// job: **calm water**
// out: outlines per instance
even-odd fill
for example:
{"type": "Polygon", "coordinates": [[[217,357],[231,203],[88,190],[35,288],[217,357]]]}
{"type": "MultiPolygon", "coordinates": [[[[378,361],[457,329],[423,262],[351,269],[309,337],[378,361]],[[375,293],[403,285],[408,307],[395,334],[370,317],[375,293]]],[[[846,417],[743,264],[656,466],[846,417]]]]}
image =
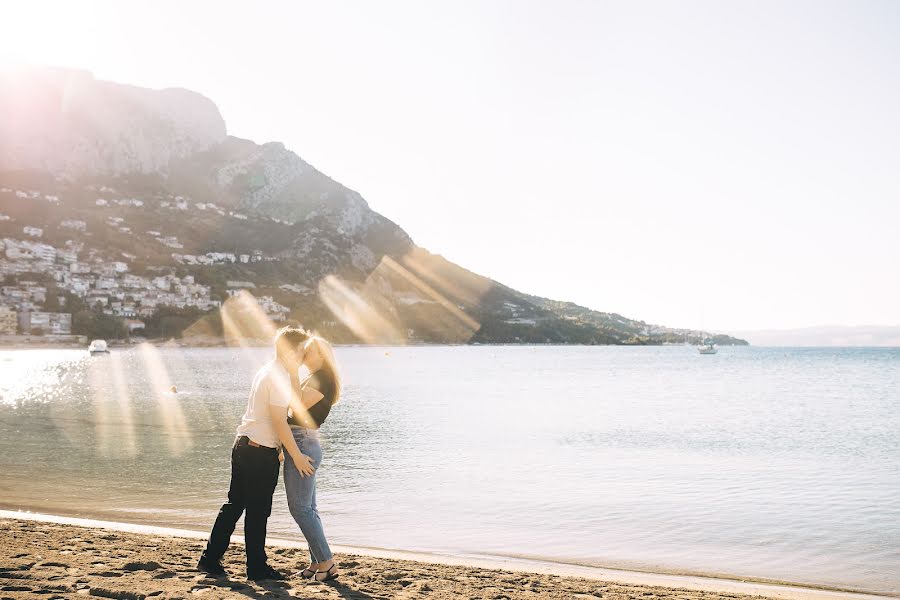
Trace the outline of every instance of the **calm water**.
{"type": "MultiPolygon", "coordinates": [[[[337,352],[347,379],[345,396],[323,428],[326,459],[320,472],[319,505],[332,543],[345,545],[560,560],[600,565],[728,574],[900,593],[900,349],[821,349],[723,348],[717,356],[700,356],[692,348],[552,347],[429,347],[421,348],[342,348],[337,352]]],[[[82,351],[32,350],[0,352],[0,505],[200,529],[209,528],[227,490],[229,449],[255,367],[268,357],[268,350],[145,348],[92,358],[82,351]],[[178,395],[165,391],[176,383],[178,395]]],[[[299,538],[279,488],[269,531],[280,538],[299,538]]]]}

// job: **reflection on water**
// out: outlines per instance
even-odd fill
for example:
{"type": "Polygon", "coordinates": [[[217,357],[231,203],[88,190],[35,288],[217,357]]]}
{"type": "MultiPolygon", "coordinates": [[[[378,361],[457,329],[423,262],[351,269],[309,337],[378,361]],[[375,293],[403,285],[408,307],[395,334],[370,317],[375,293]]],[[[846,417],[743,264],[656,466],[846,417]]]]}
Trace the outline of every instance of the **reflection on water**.
{"type": "MultiPolygon", "coordinates": [[[[319,502],[331,541],[340,544],[441,552],[516,555],[618,566],[724,573],[897,592],[900,587],[900,355],[897,349],[801,349],[725,348],[715,357],[698,356],[691,348],[411,347],[337,349],[346,373],[345,395],[323,429],[326,458],[320,473],[319,502]]],[[[227,490],[229,450],[255,368],[269,357],[266,349],[161,349],[145,346],[100,357],[69,350],[0,351],[0,501],[4,506],[202,529],[209,528],[227,490]]],[[[279,489],[269,531],[280,538],[300,538],[279,489]]]]}

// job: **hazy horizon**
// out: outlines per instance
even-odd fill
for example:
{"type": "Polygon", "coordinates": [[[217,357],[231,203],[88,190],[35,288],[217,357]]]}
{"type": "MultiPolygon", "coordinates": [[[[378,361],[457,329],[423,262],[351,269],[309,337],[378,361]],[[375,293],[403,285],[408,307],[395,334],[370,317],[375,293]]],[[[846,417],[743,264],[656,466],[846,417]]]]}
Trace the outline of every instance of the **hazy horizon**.
{"type": "Polygon", "coordinates": [[[339,6],[270,2],[247,11],[205,2],[135,6],[100,1],[76,6],[36,2],[7,8],[8,32],[0,42],[0,64],[35,63],[87,69],[100,79],[150,87],[185,87],[206,95],[219,106],[231,134],[260,142],[280,141],[328,175],[362,194],[373,208],[401,225],[420,246],[520,290],[670,326],[732,332],[900,322],[900,278],[896,277],[900,142],[900,71],[900,6],[886,2],[621,3],[489,4],[346,3],[339,6]]]}

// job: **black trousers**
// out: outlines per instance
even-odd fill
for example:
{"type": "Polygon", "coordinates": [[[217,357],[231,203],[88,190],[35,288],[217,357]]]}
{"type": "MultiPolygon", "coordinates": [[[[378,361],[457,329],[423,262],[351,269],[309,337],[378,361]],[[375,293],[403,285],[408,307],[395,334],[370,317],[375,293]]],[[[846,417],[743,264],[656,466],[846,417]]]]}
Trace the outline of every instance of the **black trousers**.
{"type": "Polygon", "coordinates": [[[263,447],[254,447],[247,444],[247,438],[240,438],[232,450],[231,464],[232,468],[228,502],[222,505],[213,528],[203,557],[218,562],[226,551],[237,522],[245,510],[246,514],[244,527],[246,547],[247,570],[251,572],[266,565],[265,543],[267,520],[271,513],[273,494],[278,480],[280,465],[277,450],[263,447]]]}

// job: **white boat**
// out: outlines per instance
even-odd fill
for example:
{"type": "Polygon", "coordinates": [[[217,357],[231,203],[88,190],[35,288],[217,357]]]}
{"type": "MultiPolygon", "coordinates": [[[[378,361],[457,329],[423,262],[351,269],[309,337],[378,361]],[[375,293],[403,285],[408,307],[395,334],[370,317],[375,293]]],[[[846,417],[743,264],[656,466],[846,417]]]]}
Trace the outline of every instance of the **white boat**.
{"type": "Polygon", "coordinates": [[[717,346],[710,339],[706,339],[702,344],[698,345],[697,349],[700,354],[717,354],[717,346]]]}
{"type": "Polygon", "coordinates": [[[90,344],[88,349],[91,355],[109,353],[109,349],[105,340],[93,340],[90,344]]]}

